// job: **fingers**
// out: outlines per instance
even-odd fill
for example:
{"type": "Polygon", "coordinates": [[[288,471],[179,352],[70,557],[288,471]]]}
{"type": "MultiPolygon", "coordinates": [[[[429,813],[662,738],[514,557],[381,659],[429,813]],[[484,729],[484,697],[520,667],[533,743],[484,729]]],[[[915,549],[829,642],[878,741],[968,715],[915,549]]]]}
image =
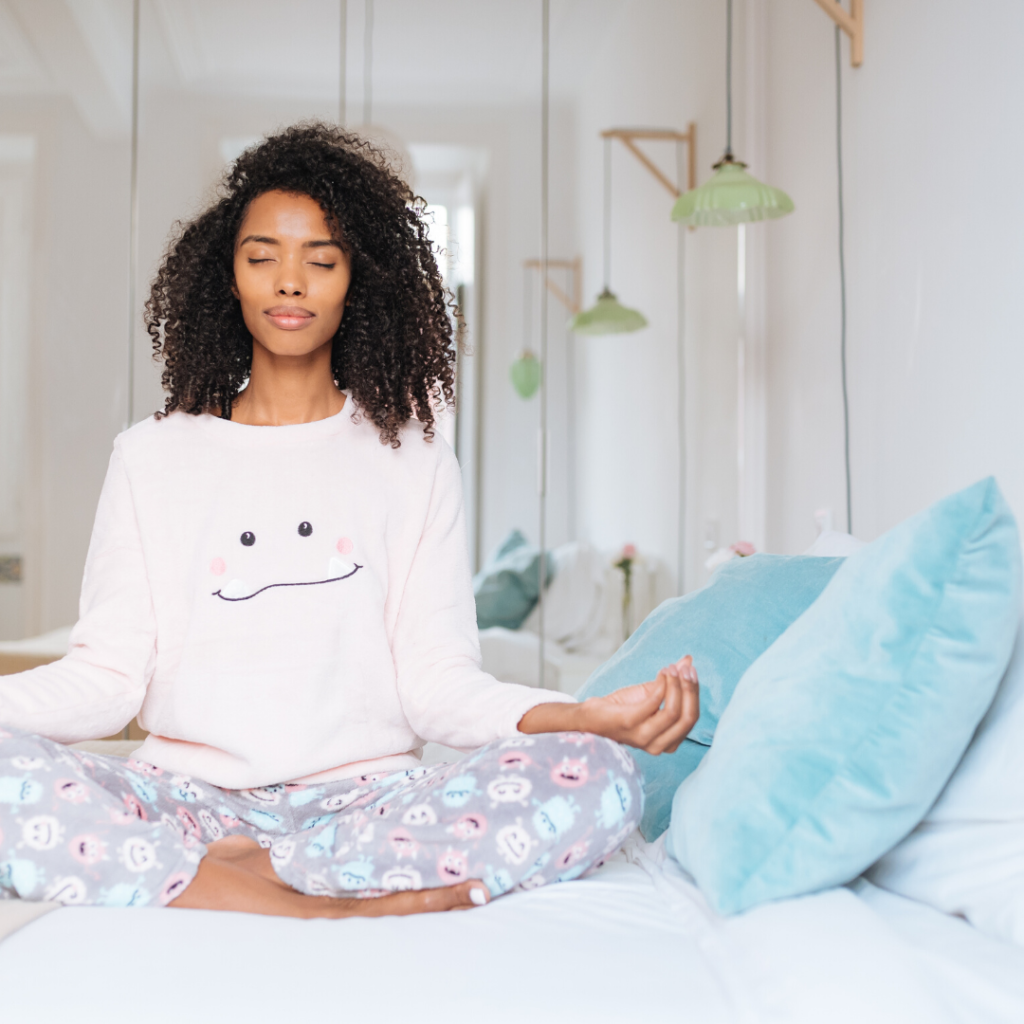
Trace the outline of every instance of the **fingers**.
{"type": "Polygon", "coordinates": [[[699,715],[699,695],[697,675],[691,656],[687,655],[679,661],[660,670],[655,680],[619,690],[605,697],[587,699],[582,707],[589,709],[588,727],[584,730],[600,734],[654,754],[676,749],[695,724],[699,715]]]}
{"type": "Polygon", "coordinates": [[[691,680],[695,683],[699,682],[696,669],[693,665],[692,656],[686,655],[677,662],[675,666],[679,671],[682,678],[691,680]]]}
{"type": "Polygon", "coordinates": [[[665,689],[663,706],[638,725],[634,732],[633,744],[647,751],[650,744],[677,722],[682,709],[682,697],[681,682],[678,671],[674,665],[661,669],[656,682],[664,682],[665,689]]]}
{"type": "Polygon", "coordinates": [[[658,710],[666,696],[667,680],[663,672],[653,681],[638,685],[619,692],[615,696],[626,695],[632,697],[630,691],[634,691],[638,694],[640,699],[635,702],[627,701],[621,719],[628,730],[639,726],[651,718],[658,710]]]}
{"type": "Polygon", "coordinates": [[[678,719],[646,748],[648,752],[656,755],[665,752],[674,753],[696,724],[700,714],[699,697],[699,686],[694,678],[683,678],[681,682],[681,707],[678,719]]]}

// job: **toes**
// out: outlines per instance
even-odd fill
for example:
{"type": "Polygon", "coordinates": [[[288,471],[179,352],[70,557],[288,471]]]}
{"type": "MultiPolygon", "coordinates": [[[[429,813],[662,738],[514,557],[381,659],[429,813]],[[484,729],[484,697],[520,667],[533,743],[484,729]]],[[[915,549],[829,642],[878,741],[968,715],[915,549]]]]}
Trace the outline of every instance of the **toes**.
{"type": "Polygon", "coordinates": [[[484,905],[490,901],[490,895],[484,883],[476,879],[453,886],[402,892],[372,899],[351,901],[355,906],[346,909],[343,915],[374,916],[404,915],[465,910],[484,905]]]}
{"type": "Polygon", "coordinates": [[[485,885],[476,879],[453,886],[423,891],[429,902],[428,910],[434,911],[463,910],[485,905],[490,899],[490,895],[485,885]]]}
{"type": "Polygon", "coordinates": [[[470,906],[483,906],[490,902],[491,897],[486,885],[478,880],[472,880],[461,884],[458,888],[465,890],[465,898],[468,902],[470,906]]]}

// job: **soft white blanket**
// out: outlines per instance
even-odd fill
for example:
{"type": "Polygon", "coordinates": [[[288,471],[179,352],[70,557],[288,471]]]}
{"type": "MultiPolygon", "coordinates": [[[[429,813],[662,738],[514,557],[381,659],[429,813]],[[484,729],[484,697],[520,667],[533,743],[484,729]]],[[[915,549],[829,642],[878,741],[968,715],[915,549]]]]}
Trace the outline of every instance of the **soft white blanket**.
{"type": "Polygon", "coordinates": [[[352,1020],[432,1024],[474,1020],[494,1024],[558,1024],[680,1020],[737,1024],[1008,1024],[1024,1020],[1024,949],[988,938],[964,922],[865,884],[762,907],[730,920],[716,916],[674,863],[659,863],[659,849],[634,842],[592,878],[507,897],[472,912],[399,918],[305,921],[200,911],[64,909],[25,926],[0,946],[0,983],[4,1020],[136,1022],[141,1011],[149,1024],[180,1024],[183,1011],[193,1020],[352,1020]],[[54,964],[59,964],[60,984],[54,984],[54,964]]]}

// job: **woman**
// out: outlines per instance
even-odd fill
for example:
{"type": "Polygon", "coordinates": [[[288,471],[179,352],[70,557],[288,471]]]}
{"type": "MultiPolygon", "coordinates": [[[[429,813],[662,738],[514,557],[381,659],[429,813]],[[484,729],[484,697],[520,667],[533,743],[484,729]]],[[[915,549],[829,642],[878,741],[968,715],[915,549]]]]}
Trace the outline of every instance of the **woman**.
{"type": "Polygon", "coordinates": [[[0,891],[7,896],[120,906],[156,904],[307,917],[400,914],[468,907],[510,890],[578,877],[618,847],[642,813],[640,778],[621,742],[656,753],[675,750],[698,718],[697,678],[688,658],[661,671],[657,680],[580,704],[561,694],[498,682],[481,671],[456,459],[435,431],[434,406],[453,399],[453,354],[445,294],[414,195],[358,137],[318,124],[290,128],[240,156],[215,202],[172,241],[146,306],[146,325],[164,365],[165,410],[118,436],[97,513],[69,655],[59,662],[0,680],[0,891]],[[83,754],[62,744],[116,732],[136,715],[150,737],[132,760],[83,754]],[[476,752],[454,765],[423,767],[419,749],[429,740],[476,752]]]}

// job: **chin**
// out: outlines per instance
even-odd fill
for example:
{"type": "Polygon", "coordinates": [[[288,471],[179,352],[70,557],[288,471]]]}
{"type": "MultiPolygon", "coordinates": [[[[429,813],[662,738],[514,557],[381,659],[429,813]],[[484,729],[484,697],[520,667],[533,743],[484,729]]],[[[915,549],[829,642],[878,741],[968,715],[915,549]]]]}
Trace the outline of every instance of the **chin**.
{"type": "Polygon", "coordinates": [[[332,339],[320,340],[287,336],[285,337],[276,337],[272,339],[256,338],[255,342],[272,355],[279,357],[303,357],[313,354],[325,346],[330,344],[332,339]]]}

